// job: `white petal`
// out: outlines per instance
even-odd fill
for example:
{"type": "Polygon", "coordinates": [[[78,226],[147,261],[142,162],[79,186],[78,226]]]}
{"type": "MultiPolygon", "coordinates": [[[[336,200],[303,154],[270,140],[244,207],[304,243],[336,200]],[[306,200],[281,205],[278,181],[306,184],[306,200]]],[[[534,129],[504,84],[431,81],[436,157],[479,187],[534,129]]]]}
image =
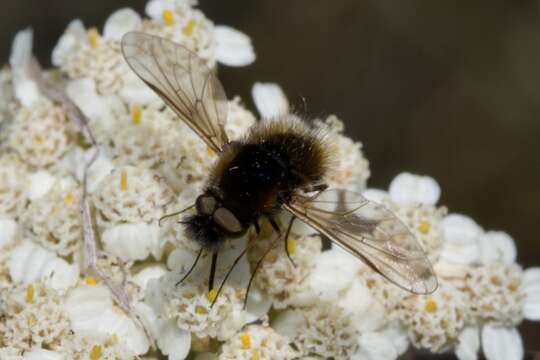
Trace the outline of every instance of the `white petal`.
{"type": "Polygon", "coordinates": [[[162,276],[167,273],[166,267],[161,264],[151,265],[146,267],[133,276],[132,281],[136,284],[142,289],[146,289],[148,282],[153,279],[158,279],[162,276]]]}
{"type": "Polygon", "coordinates": [[[252,63],[255,59],[255,54],[249,37],[238,30],[225,26],[215,26],[215,36],[217,44],[216,51],[216,59],[221,63],[230,66],[244,66],[252,63]]]}
{"type": "MultiPolygon", "coordinates": [[[[98,155],[88,170],[87,177],[87,189],[90,194],[97,188],[101,181],[109,175],[113,171],[114,167],[112,160],[108,157],[104,148],[100,148],[98,155]]],[[[95,154],[96,149],[93,147],[84,151],[80,148],[76,148],[64,157],[63,162],[68,169],[78,180],[82,182],[85,169],[90,160],[95,154]]]]}
{"type": "Polygon", "coordinates": [[[143,330],[138,327],[127,315],[113,308],[112,300],[110,291],[104,286],[98,285],[82,285],[72,290],[66,299],[65,308],[74,332],[116,335],[130,350],[137,354],[142,354],[147,352],[149,347],[149,343],[143,330]]]}
{"type": "Polygon", "coordinates": [[[176,325],[173,320],[171,320],[162,324],[160,331],[160,335],[157,340],[157,344],[163,354],[168,355],[168,360],[182,360],[186,358],[189,353],[191,344],[191,335],[189,332],[179,329],[176,325]]]}
{"type": "Polygon", "coordinates": [[[399,355],[392,343],[389,339],[379,333],[374,332],[362,333],[358,340],[359,350],[350,358],[353,360],[389,360],[396,359],[399,355]]]}
{"type": "Polygon", "coordinates": [[[128,316],[123,313],[119,313],[118,310],[110,309],[102,316],[102,322],[100,326],[100,332],[111,334],[116,334],[118,340],[124,343],[131,350],[136,354],[145,354],[148,350],[150,346],[148,339],[143,329],[138,326],[128,316]]]}
{"type": "Polygon", "coordinates": [[[399,321],[394,321],[384,328],[380,333],[389,339],[399,355],[400,355],[406,352],[409,346],[409,341],[408,334],[404,327],[400,325],[399,321]]]}
{"type": "Polygon", "coordinates": [[[479,329],[476,327],[465,327],[459,336],[458,340],[458,344],[455,351],[456,355],[459,360],[476,360],[478,357],[478,353],[480,346],[480,342],[479,329]]]}
{"type": "Polygon", "coordinates": [[[38,171],[34,173],[30,176],[30,181],[29,185],[27,189],[27,195],[30,200],[35,200],[41,197],[47,193],[55,182],[55,177],[50,174],[46,171],[42,170],[43,171],[38,171]]]}
{"type": "Polygon", "coordinates": [[[477,225],[474,220],[467,216],[459,214],[449,214],[444,218],[442,222],[445,240],[458,243],[476,243],[483,231],[481,227],[477,225]]]}
{"type": "MultiPolygon", "coordinates": [[[[182,248],[177,248],[170,254],[167,260],[167,265],[169,269],[178,274],[178,276],[182,276],[190,269],[194,262],[197,256],[197,252],[188,249],[182,248]]],[[[199,271],[193,271],[190,276],[191,281],[195,282],[195,283],[204,281],[206,278],[208,276],[199,271]]],[[[206,258],[201,257],[197,266],[199,268],[206,268],[206,262],[210,261],[206,258]]]]}
{"type": "Polygon", "coordinates": [[[151,336],[155,339],[159,336],[160,321],[157,315],[149,305],[142,302],[138,302],[133,305],[134,311],[151,336]]]}
{"type": "Polygon", "coordinates": [[[540,267],[533,267],[525,270],[523,277],[523,281],[522,286],[526,296],[524,302],[523,314],[526,319],[536,321],[540,320],[540,267]]]}
{"type": "Polygon", "coordinates": [[[13,73],[13,83],[15,95],[20,102],[26,107],[30,107],[36,103],[40,96],[40,93],[37,85],[30,77],[27,73],[30,62],[33,56],[32,51],[33,34],[31,28],[18,32],[14,38],[10,58],[10,63],[13,73]]]}
{"type": "Polygon", "coordinates": [[[125,106],[122,102],[119,97],[110,95],[103,97],[97,94],[96,86],[94,80],[89,78],[83,78],[69,82],[65,90],[69,96],[81,110],[91,121],[95,121],[100,123],[104,130],[106,129],[113,131],[116,122],[118,117],[117,113],[125,112],[125,106]]]}
{"type": "Polygon", "coordinates": [[[484,354],[488,360],[523,360],[524,352],[521,336],[516,328],[494,327],[487,325],[482,328],[482,346],[484,354]]]}
{"type": "Polygon", "coordinates": [[[421,203],[431,205],[436,204],[439,199],[441,191],[437,182],[432,177],[415,175],[408,173],[401,173],[394,178],[390,185],[389,190],[390,196],[394,202],[405,204],[408,203],[421,203]]]}
{"type": "Polygon", "coordinates": [[[154,311],[159,314],[163,309],[163,295],[162,295],[160,279],[150,279],[147,283],[145,290],[145,302],[150,306],[151,306],[154,311]]]}
{"type": "Polygon", "coordinates": [[[52,57],[51,61],[53,65],[58,67],[62,66],[66,59],[69,53],[73,51],[80,43],[86,39],[86,31],[82,22],[80,19],[76,19],[70,22],[64,34],[60,38],[57,44],[54,48],[52,52],[52,57]]]}
{"type": "Polygon", "coordinates": [[[134,72],[130,71],[124,76],[123,81],[124,85],[120,91],[119,95],[124,102],[130,104],[138,104],[142,106],[153,104],[162,103],[161,99],[160,99],[156,93],[137,76],[134,72]]]}
{"type": "Polygon", "coordinates": [[[154,19],[161,19],[164,10],[173,10],[175,7],[175,0],[150,0],[146,5],[145,9],[145,13],[150,17],[154,19]]]}
{"type": "Polygon", "coordinates": [[[20,70],[25,68],[30,60],[32,56],[32,52],[33,34],[32,29],[28,28],[18,32],[15,36],[13,41],[12,46],[9,62],[12,69],[20,70]]]}
{"type": "Polygon", "coordinates": [[[282,89],[278,84],[272,83],[255,83],[252,88],[252,97],[259,113],[263,119],[268,119],[277,118],[282,115],[289,113],[289,106],[288,101],[282,89]]]}
{"type": "Polygon", "coordinates": [[[496,262],[500,262],[509,265],[516,261],[517,253],[517,249],[514,240],[506,232],[491,231],[484,234],[480,237],[480,241],[481,261],[485,264],[496,262]]]}
{"type": "Polygon", "coordinates": [[[480,259],[480,248],[479,239],[483,232],[482,228],[477,225],[472,219],[466,216],[458,214],[450,214],[443,219],[442,224],[445,241],[443,245],[443,250],[441,254],[441,259],[459,264],[470,264],[480,259]]]}
{"type": "Polygon", "coordinates": [[[50,287],[57,289],[66,289],[74,285],[77,280],[79,275],[79,271],[77,265],[71,265],[61,258],[57,257],[55,253],[45,249],[31,241],[26,240],[11,252],[10,263],[10,276],[14,282],[26,284],[42,280],[46,282],[50,287]]]}
{"type": "Polygon", "coordinates": [[[360,268],[360,263],[357,258],[343,251],[333,249],[322,252],[315,263],[315,266],[310,273],[307,281],[317,297],[323,301],[335,301],[339,297],[341,292],[350,286],[357,272],[360,268]]]}
{"type": "Polygon", "coordinates": [[[459,246],[449,243],[443,244],[443,249],[440,256],[440,261],[443,261],[449,263],[461,265],[468,265],[479,261],[480,253],[478,244],[470,244],[459,246]]]}
{"type": "Polygon", "coordinates": [[[75,286],[78,281],[80,273],[79,270],[78,265],[74,264],[75,265],[68,264],[65,260],[60,258],[56,258],[45,265],[41,273],[41,279],[44,279],[46,285],[54,289],[67,289],[71,287],[75,286]]]}
{"type": "Polygon", "coordinates": [[[103,35],[105,38],[109,38],[115,40],[120,41],[122,37],[125,33],[139,29],[142,22],[140,15],[131,8],[123,8],[112,13],[106,21],[104,26],[103,35]]]}
{"type": "Polygon", "coordinates": [[[26,284],[39,280],[42,268],[47,262],[52,260],[55,258],[55,254],[27,240],[14,249],[10,258],[10,275],[13,281],[17,283],[19,282],[26,284]]]}
{"type": "Polygon", "coordinates": [[[65,309],[69,317],[72,328],[75,332],[97,331],[101,325],[103,315],[112,308],[112,300],[110,292],[105,286],[99,285],[82,285],[70,291],[65,302],[65,309]]]}
{"type": "Polygon", "coordinates": [[[348,312],[353,320],[351,321],[359,332],[368,332],[378,330],[385,322],[385,311],[382,305],[379,301],[375,300],[370,291],[361,281],[354,281],[348,291],[340,297],[336,304],[343,308],[347,312],[348,312]]]}
{"type": "Polygon", "coordinates": [[[158,237],[159,231],[157,224],[138,223],[133,224],[122,224],[106,229],[102,234],[102,240],[105,250],[125,261],[137,260],[141,260],[145,259],[159,247],[159,241],[158,237]]]}
{"type": "Polygon", "coordinates": [[[0,220],[0,247],[8,245],[15,241],[18,229],[18,224],[12,219],[5,218],[0,220]]]}
{"type": "Polygon", "coordinates": [[[272,298],[265,293],[260,290],[255,286],[250,289],[247,301],[246,311],[254,317],[248,321],[254,321],[261,318],[268,313],[272,305],[272,298]]]}
{"type": "Polygon", "coordinates": [[[371,201],[373,201],[377,203],[381,203],[385,200],[389,199],[389,195],[386,191],[377,189],[367,189],[361,193],[367,199],[371,201]]]}
{"type": "Polygon", "coordinates": [[[277,315],[277,316],[272,322],[272,326],[276,332],[291,339],[295,338],[298,334],[305,321],[304,316],[301,311],[297,310],[287,310],[277,315]]]}
{"type": "Polygon", "coordinates": [[[23,360],[65,360],[66,358],[63,354],[53,351],[43,349],[39,348],[35,348],[30,351],[24,352],[23,360]]]}

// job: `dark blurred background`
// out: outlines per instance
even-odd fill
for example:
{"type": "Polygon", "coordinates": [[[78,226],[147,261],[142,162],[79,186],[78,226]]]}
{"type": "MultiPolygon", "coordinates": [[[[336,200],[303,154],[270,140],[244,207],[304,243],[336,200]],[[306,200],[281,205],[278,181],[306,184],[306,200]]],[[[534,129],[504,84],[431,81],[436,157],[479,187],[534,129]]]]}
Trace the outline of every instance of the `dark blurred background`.
{"type": "MultiPolygon", "coordinates": [[[[540,2],[497,0],[452,1],[348,0],[334,1],[312,0],[200,0],[200,7],[214,23],[230,25],[252,36],[258,60],[248,68],[220,68],[220,76],[230,96],[238,94],[251,106],[250,89],[254,81],[277,81],[285,90],[293,105],[312,116],[335,113],[345,121],[348,133],[355,139],[362,141],[372,169],[370,186],[386,188],[393,176],[403,170],[434,176],[442,186],[442,202],[452,211],[469,215],[485,228],[506,231],[515,238],[519,249],[518,261],[526,267],[540,265],[540,242],[538,234],[540,197],[540,2]]],[[[101,26],[111,12],[122,7],[129,6],[143,13],[145,1],[2,0],[0,4],[0,59],[3,64],[8,59],[12,38],[16,31],[30,25],[35,29],[35,51],[42,63],[50,66],[50,52],[70,20],[79,17],[89,26],[101,26]]],[[[540,350],[540,324],[524,323],[521,328],[527,350],[540,350]]]]}

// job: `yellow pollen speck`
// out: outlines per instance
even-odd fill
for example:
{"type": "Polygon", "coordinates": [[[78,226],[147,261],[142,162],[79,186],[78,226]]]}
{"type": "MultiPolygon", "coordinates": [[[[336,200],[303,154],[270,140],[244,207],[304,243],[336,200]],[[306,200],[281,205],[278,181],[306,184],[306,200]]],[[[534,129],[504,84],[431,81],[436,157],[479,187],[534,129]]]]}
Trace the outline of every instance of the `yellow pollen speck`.
{"type": "Polygon", "coordinates": [[[134,104],[131,109],[131,113],[132,121],[135,125],[139,125],[141,121],[142,115],[142,109],[140,105],[136,104],[134,104]]]}
{"type": "Polygon", "coordinates": [[[90,276],[86,277],[85,282],[88,285],[95,285],[97,284],[97,280],[93,277],[90,276]]]}
{"type": "Polygon", "coordinates": [[[250,337],[248,333],[245,333],[241,335],[242,348],[246,350],[251,348],[251,346],[250,337]]]}
{"type": "Polygon", "coordinates": [[[207,309],[204,307],[199,305],[195,307],[195,311],[196,313],[201,315],[206,314],[208,313],[207,309]]]}
{"type": "Polygon", "coordinates": [[[99,35],[98,30],[95,28],[90,28],[87,33],[88,39],[90,45],[93,49],[97,48],[99,35]]]}
{"type": "Polygon", "coordinates": [[[111,337],[111,339],[113,343],[117,343],[118,342],[118,338],[117,334],[113,333],[111,337]]]}
{"type": "Polygon", "coordinates": [[[436,301],[431,298],[427,300],[425,304],[425,311],[431,313],[437,311],[437,306],[438,308],[436,301]]]}
{"type": "Polygon", "coordinates": [[[43,139],[40,135],[35,135],[33,138],[33,140],[34,144],[38,145],[43,144],[44,140],[43,139]]]}
{"type": "Polygon", "coordinates": [[[251,358],[251,360],[259,360],[259,353],[257,352],[255,352],[251,358]]]}
{"type": "Polygon", "coordinates": [[[213,156],[217,154],[209,147],[207,149],[207,152],[209,156],[213,156]]]}
{"type": "Polygon", "coordinates": [[[174,16],[172,11],[168,9],[167,9],[163,11],[162,16],[163,19],[166,25],[170,26],[174,24],[174,16]]]}
{"type": "Polygon", "coordinates": [[[212,302],[217,298],[218,292],[216,289],[213,289],[209,291],[206,296],[207,296],[207,299],[212,302]]]}
{"type": "Polygon", "coordinates": [[[287,240],[287,250],[290,255],[294,255],[296,251],[296,241],[290,238],[288,239],[287,240]]]}
{"type": "Polygon", "coordinates": [[[126,170],[122,170],[121,174],[120,187],[121,191],[125,192],[127,190],[128,186],[128,179],[126,170]]]}
{"type": "Polygon", "coordinates": [[[25,299],[28,304],[32,304],[34,301],[34,288],[31,284],[27,286],[26,291],[26,295],[25,299]]]}
{"type": "Polygon", "coordinates": [[[27,322],[30,327],[34,327],[32,326],[36,325],[37,321],[36,317],[32,314],[29,314],[27,318],[27,322]]]}
{"type": "Polygon", "coordinates": [[[91,350],[89,355],[91,360],[98,360],[101,356],[101,346],[97,345],[94,345],[91,350]]]}
{"type": "Polygon", "coordinates": [[[66,201],[64,202],[71,203],[75,200],[75,196],[74,196],[73,192],[68,192],[65,197],[64,199],[66,201]]]}
{"type": "Polygon", "coordinates": [[[431,223],[427,221],[423,221],[419,224],[418,229],[421,233],[426,234],[430,231],[431,227],[431,223]]]}
{"type": "Polygon", "coordinates": [[[182,28],[182,32],[187,36],[191,36],[193,32],[194,28],[196,24],[195,20],[191,19],[190,19],[186,25],[182,28]]]}

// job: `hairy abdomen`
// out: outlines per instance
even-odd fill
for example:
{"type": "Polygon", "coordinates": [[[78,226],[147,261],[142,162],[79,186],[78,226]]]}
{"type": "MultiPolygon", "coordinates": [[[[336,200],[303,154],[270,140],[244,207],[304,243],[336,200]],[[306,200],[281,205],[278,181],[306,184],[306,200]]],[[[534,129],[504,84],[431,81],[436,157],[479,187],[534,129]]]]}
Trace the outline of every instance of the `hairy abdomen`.
{"type": "Polygon", "coordinates": [[[232,211],[243,224],[247,225],[257,220],[261,215],[274,213],[280,210],[282,204],[288,200],[293,192],[300,188],[322,181],[329,166],[330,157],[325,148],[323,139],[321,134],[308,128],[303,123],[284,120],[262,123],[254,126],[243,141],[230,144],[221,156],[211,176],[208,187],[218,192],[225,206],[232,211]]]}

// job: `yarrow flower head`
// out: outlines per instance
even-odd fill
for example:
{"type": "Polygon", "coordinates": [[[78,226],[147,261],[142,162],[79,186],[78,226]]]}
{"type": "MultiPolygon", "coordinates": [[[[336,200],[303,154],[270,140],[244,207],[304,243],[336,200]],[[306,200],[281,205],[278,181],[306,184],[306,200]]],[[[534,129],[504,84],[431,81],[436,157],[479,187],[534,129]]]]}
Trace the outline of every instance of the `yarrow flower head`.
{"type": "MultiPolygon", "coordinates": [[[[397,216],[396,226],[412,233],[440,281],[438,290],[428,295],[411,294],[389,282],[370,266],[340,247],[298,219],[285,212],[260,221],[257,226],[219,244],[216,256],[186,231],[187,213],[203,190],[208,190],[208,178],[220,156],[219,150],[206,143],[183,121],[186,114],[171,108],[131,70],[122,54],[122,37],[129,32],[146,33],[176,42],[201,59],[200,66],[215,75],[219,65],[248,66],[256,57],[249,36],[228,26],[214,24],[197,6],[197,0],[149,0],[142,15],[129,7],[117,10],[107,18],[102,29],[76,19],[70,22],[51,53],[53,69],[41,71],[32,58],[33,33],[29,28],[15,35],[8,67],[0,69],[0,359],[168,359],[172,360],[283,359],[397,359],[410,346],[432,352],[454,351],[461,360],[477,359],[480,348],[489,360],[522,359],[523,347],[517,327],[524,319],[540,320],[540,268],[522,269],[516,262],[517,248],[507,233],[486,231],[468,216],[449,213],[439,202],[441,189],[433,177],[402,173],[395,177],[387,191],[368,188],[370,169],[361,143],[347,137],[344,122],[334,115],[312,121],[306,128],[321,135],[333,156],[325,182],[332,188],[344,189],[384,206],[397,216]]],[[[283,118],[300,121],[303,116],[292,111],[282,88],[274,83],[256,83],[251,90],[259,118],[245,106],[244,98],[221,99],[218,105],[224,131],[232,144],[242,140],[254,124],[276,125],[283,118]]],[[[202,88],[203,95],[217,91],[215,85],[202,88]]],[[[379,250],[393,249],[370,243],[379,250]]]]}

